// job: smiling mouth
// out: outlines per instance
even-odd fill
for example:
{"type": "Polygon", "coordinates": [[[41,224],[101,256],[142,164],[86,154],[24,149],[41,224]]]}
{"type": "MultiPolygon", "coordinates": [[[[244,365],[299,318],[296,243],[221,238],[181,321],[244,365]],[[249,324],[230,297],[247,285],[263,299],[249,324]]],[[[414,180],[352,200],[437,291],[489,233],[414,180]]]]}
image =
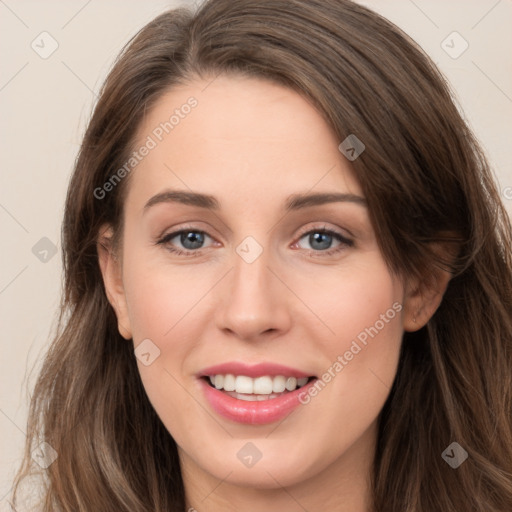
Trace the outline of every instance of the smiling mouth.
{"type": "Polygon", "coordinates": [[[274,399],[287,394],[306,385],[317,377],[286,377],[281,375],[271,376],[262,376],[254,378],[242,375],[224,374],[219,374],[201,377],[207,382],[209,386],[218,390],[233,398],[246,401],[262,401],[274,399]]]}

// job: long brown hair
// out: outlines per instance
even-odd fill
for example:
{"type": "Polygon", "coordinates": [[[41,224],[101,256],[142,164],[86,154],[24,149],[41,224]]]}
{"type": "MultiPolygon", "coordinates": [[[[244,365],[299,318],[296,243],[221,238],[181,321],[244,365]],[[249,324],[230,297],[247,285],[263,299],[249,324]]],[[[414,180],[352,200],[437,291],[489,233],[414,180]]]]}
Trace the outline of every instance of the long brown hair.
{"type": "Polygon", "coordinates": [[[440,308],[424,328],[404,335],[397,377],[380,416],[377,450],[371,479],[375,511],[425,512],[463,510],[494,512],[512,511],[512,230],[484,155],[455,106],[444,78],[421,49],[393,24],[367,9],[347,0],[209,0],[194,13],[183,8],[164,13],[145,26],[123,50],[104,84],[81,147],[68,191],[62,234],[65,279],[59,327],[45,360],[31,401],[25,457],[14,484],[17,491],[26,476],[36,472],[30,453],[42,439],[57,451],[58,457],[45,471],[44,511],[111,511],[164,512],[185,510],[184,490],[175,442],[154,411],[141,384],[132,347],[119,335],[115,314],[107,300],[98,263],[97,243],[99,227],[109,222],[120,235],[123,221],[123,200],[129,179],[123,180],[100,200],[93,192],[104,185],[128,160],[143,115],[169,87],[202,76],[235,73],[272,80],[304,95],[326,119],[341,143],[351,133],[365,143],[365,152],[352,164],[364,192],[383,256],[392,270],[402,275],[432,278],[436,268],[449,268],[453,275],[440,308]],[[468,452],[468,459],[455,470],[440,455],[454,441],[468,452]],[[456,246],[456,256],[448,261],[436,248],[441,243],[456,246]]]}

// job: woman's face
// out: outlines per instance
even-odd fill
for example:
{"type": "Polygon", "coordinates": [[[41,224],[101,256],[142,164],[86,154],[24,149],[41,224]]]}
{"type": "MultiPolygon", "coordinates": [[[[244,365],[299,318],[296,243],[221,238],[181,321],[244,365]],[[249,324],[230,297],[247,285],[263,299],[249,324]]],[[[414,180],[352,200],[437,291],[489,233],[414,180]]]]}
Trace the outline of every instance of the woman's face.
{"type": "Polygon", "coordinates": [[[121,329],[125,337],[133,337],[141,378],[152,405],[177,443],[184,473],[255,487],[290,486],[321,475],[335,475],[348,466],[355,473],[367,471],[375,446],[376,420],[389,393],[396,372],[404,321],[402,283],[390,272],[379,249],[362,192],[348,160],[338,149],[339,142],[317,111],[303,97],[286,88],[263,80],[221,76],[211,82],[199,80],[166,93],[145,117],[135,148],[148,147],[131,176],[126,202],[120,287],[112,293],[121,329]],[[293,392],[296,382],[304,386],[293,392]]]}

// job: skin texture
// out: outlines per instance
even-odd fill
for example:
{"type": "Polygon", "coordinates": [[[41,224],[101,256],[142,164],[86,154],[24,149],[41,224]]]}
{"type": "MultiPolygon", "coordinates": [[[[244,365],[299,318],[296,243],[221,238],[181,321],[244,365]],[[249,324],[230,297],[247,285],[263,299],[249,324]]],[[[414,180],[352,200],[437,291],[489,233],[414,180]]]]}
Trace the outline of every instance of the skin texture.
{"type": "MultiPolygon", "coordinates": [[[[350,164],[338,149],[339,142],[321,116],[302,96],[286,88],[260,79],[221,76],[213,80],[198,80],[168,91],[148,113],[138,133],[140,144],[172,111],[194,96],[199,104],[132,171],[126,200],[122,250],[117,259],[111,250],[99,250],[107,295],[117,314],[120,333],[136,347],[148,337],[160,349],[160,355],[149,367],[138,362],[142,381],[152,405],[178,445],[188,505],[198,511],[243,510],[326,510],[360,512],[368,510],[368,478],[375,448],[377,419],[395,377],[403,331],[421,328],[438,307],[449,278],[441,274],[436,286],[426,291],[420,283],[407,283],[390,272],[382,257],[366,206],[352,202],[324,204],[286,213],[283,207],[288,196],[295,193],[338,192],[363,196],[350,164]],[[320,377],[367,327],[373,326],[395,303],[402,308],[307,405],[302,405],[280,422],[259,426],[238,424],[215,414],[202,394],[196,374],[205,367],[228,361],[277,362],[320,377]],[[215,195],[222,207],[217,211],[176,203],[159,203],[143,211],[147,200],[169,188],[215,195]],[[177,236],[165,245],[155,243],[164,235],[183,229],[207,232],[202,249],[194,249],[199,255],[175,255],[167,247],[189,250],[177,236]],[[346,246],[333,237],[329,247],[342,250],[325,256],[306,232],[327,227],[353,242],[346,246]],[[264,251],[253,263],[246,263],[235,250],[248,235],[254,238],[264,251]],[[263,456],[251,469],[243,466],[236,453],[248,442],[252,442],[263,456]]],[[[99,237],[107,243],[112,231],[104,225],[99,237]]]]}

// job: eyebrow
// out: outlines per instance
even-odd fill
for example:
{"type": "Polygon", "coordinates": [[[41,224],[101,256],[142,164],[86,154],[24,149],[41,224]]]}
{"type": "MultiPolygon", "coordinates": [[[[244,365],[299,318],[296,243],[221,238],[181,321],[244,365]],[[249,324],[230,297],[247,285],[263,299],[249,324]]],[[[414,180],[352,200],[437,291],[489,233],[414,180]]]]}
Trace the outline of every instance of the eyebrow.
{"type": "Polygon", "coordinates": [[[352,202],[363,206],[367,206],[366,200],[362,197],[354,194],[346,193],[315,193],[311,194],[305,193],[307,194],[295,194],[288,197],[285,208],[288,211],[298,210],[303,208],[337,202],[352,202]]]}
{"type": "MultiPolygon", "coordinates": [[[[150,198],[144,206],[144,213],[150,208],[155,205],[163,203],[178,203],[218,211],[220,210],[220,203],[214,196],[190,191],[167,190],[150,198]]],[[[294,194],[288,197],[285,203],[285,211],[294,211],[314,206],[337,202],[350,202],[364,206],[368,206],[366,200],[362,197],[354,194],[346,193],[304,193],[300,194],[294,194]]]]}

